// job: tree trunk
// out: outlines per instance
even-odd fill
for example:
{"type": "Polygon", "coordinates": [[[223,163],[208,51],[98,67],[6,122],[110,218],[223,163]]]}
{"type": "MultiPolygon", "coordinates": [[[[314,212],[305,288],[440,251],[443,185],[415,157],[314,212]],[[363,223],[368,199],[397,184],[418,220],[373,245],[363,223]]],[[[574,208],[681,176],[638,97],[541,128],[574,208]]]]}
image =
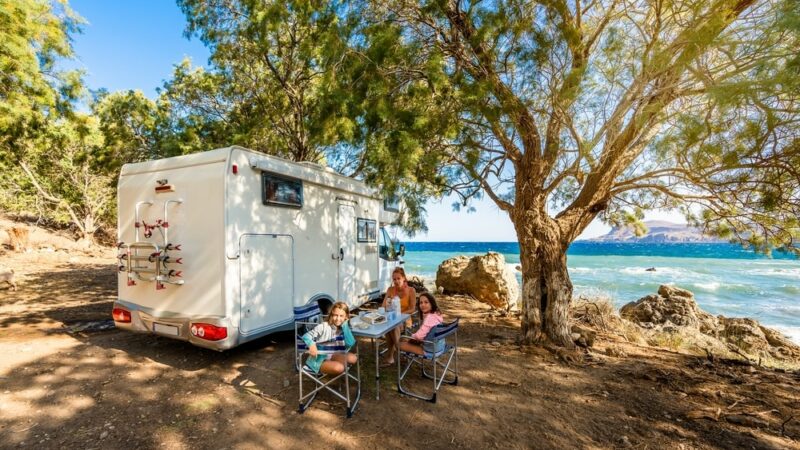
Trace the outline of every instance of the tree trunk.
{"type": "Polygon", "coordinates": [[[543,343],[549,341],[556,345],[568,348],[574,348],[569,325],[569,309],[573,288],[567,269],[566,258],[566,249],[562,247],[558,228],[554,220],[545,214],[532,216],[527,214],[527,219],[515,224],[519,241],[522,276],[522,289],[521,308],[522,312],[521,339],[524,344],[543,343]]]}
{"type": "Polygon", "coordinates": [[[94,232],[98,229],[95,225],[94,217],[91,215],[84,215],[83,226],[80,230],[81,234],[81,240],[88,246],[94,245],[95,241],[94,236],[94,232]]]}

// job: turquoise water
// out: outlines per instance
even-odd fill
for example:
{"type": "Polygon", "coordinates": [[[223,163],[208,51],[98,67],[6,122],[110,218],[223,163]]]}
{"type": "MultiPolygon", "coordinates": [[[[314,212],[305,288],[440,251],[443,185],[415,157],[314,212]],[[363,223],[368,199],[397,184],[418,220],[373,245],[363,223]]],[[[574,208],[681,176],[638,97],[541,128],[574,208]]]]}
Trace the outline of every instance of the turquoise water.
{"type": "MultiPolygon", "coordinates": [[[[576,295],[604,295],[610,297],[618,307],[649,294],[655,294],[660,284],[672,284],[692,291],[700,307],[708,312],[733,317],[750,317],[758,320],[763,324],[780,330],[794,341],[800,344],[800,261],[791,255],[778,253],[769,258],[730,244],[655,244],[575,242],[568,252],[568,267],[576,295]]],[[[519,251],[517,243],[462,242],[408,242],[405,268],[409,272],[433,281],[439,264],[444,260],[460,254],[471,256],[493,251],[501,252],[512,267],[519,263],[519,251]]]]}

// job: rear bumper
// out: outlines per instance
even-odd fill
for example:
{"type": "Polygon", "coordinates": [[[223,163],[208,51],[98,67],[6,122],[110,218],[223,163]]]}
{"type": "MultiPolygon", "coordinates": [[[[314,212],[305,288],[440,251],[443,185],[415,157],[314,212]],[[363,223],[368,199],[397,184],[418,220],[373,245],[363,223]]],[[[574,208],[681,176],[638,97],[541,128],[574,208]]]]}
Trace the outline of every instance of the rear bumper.
{"type": "Polygon", "coordinates": [[[188,316],[166,311],[157,311],[118,299],[113,306],[115,308],[119,307],[129,311],[131,315],[131,323],[114,322],[117,328],[136,332],[152,334],[189,342],[194,345],[220,351],[232,348],[240,344],[238,327],[233,326],[232,322],[228,317],[212,316],[188,316]],[[192,335],[190,329],[192,323],[204,323],[227,328],[227,338],[215,341],[209,341],[192,335]],[[156,324],[162,325],[161,330],[169,330],[170,333],[156,331],[156,324]]]}

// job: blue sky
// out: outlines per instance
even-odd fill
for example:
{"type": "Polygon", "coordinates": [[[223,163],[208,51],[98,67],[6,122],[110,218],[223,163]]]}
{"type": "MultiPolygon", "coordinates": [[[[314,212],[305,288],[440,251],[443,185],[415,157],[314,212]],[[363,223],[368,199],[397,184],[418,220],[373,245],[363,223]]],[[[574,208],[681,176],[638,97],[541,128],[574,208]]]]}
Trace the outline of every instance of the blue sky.
{"type": "MultiPolygon", "coordinates": [[[[81,34],[74,36],[74,50],[78,58],[67,67],[79,67],[86,71],[85,81],[90,89],[104,88],[110,91],[127,90],[140,90],[152,99],[156,96],[156,90],[171,76],[174,66],[188,56],[195,65],[206,65],[210,53],[197,38],[188,39],[184,36],[185,18],[174,1],[165,0],[110,1],[104,0],[72,0],[69,5],[88,21],[81,34]]],[[[452,212],[453,198],[427,204],[429,233],[414,236],[415,241],[516,241],[515,232],[508,216],[487,199],[474,204],[476,212],[452,212]]],[[[605,234],[610,228],[596,221],[580,237],[587,238],[605,234]]],[[[647,215],[646,219],[658,219],[684,222],[677,214],[656,212],[647,215]]]]}
{"type": "Polygon", "coordinates": [[[189,40],[184,37],[185,18],[176,3],[170,0],[111,1],[103,0],[70,0],[70,7],[89,22],[83,28],[83,33],[74,37],[74,49],[77,56],[76,65],[87,72],[85,80],[91,89],[105,88],[110,91],[125,90],[140,90],[149,97],[155,97],[157,88],[171,77],[173,67],[185,57],[190,57],[195,65],[206,65],[210,53],[198,39],[189,40]]]}

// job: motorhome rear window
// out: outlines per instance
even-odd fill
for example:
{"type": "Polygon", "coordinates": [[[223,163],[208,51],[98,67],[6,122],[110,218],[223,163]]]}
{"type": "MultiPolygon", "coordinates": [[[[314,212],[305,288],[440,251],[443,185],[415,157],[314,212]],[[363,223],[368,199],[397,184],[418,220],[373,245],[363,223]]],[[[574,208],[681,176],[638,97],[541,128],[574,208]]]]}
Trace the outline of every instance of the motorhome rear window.
{"type": "Polygon", "coordinates": [[[375,220],[366,219],[362,218],[358,218],[357,223],[357,241],[361,243],[364,242],[370,242],[374,243],[377,239],[377,224],[375,220]]]}
{"type": "Polygon", "coordinates": [[[262,196],[264,205],[274,205],[300,208],[303,204],[303,185],[301,180],[290,178],[269,173],[262,173],[262,196]]]}

